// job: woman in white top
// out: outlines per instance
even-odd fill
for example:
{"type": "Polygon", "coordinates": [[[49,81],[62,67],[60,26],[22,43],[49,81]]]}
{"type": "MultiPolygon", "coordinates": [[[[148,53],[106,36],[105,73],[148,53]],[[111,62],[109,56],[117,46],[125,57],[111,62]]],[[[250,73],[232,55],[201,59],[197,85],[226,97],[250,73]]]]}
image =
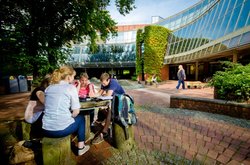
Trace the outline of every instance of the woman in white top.
{"type": "Polygon", "coordinates": [[[88,151],[90,147],[84,143],[85,137],[85,120],[83,116],[79,115],[80,110],[80,105],[77,90],[75,86],[71,84],[73,81],[76,74],[75,70],[72,68],[67,66],[63,66],[53,72],[51,79],[50,85],[45,91],[45,107],[43,119],[43,126],[42,126],[45,136],[54,138],[63,137],[67,136],[77,131],[78,141],[78,155],[81,155],[88,151]]]}

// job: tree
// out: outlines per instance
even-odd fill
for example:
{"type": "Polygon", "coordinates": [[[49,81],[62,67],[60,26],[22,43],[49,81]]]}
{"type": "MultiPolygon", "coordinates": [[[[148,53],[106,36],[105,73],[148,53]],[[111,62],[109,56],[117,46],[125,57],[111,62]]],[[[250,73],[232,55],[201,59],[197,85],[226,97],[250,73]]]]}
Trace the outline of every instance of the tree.
{"type": "MultiPolygon", "coordinates": [[[[44,71],[47,72],[57,66],[67,58],[68,54],[66,47],[71,45],[74,42],[80,42],[84,40],[90,41],[90,50],[94,51],[96,47],[96,43],[97,39],[106,40],[110,33],[115,36],[116,32],[116,23],[111,17],[109,13],[106,9],[110,4],[110,0],[4,0],[0,2],[0,46],[2,58],[1,60],[0,69],[4,72],[4,68],[8,68],[7,72],[15,73],[16,72],[31,72],[36,77],[44,71]]],[[[135,8],[134,4],[134,0],[116,0],[115,3],[118,11],[123,15],[128,13],[135,8]]]]}

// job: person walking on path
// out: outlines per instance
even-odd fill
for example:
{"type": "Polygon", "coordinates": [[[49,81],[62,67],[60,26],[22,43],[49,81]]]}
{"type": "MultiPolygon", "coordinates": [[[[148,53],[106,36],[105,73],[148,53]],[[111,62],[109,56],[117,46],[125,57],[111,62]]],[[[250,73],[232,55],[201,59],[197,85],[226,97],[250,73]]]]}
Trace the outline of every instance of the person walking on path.
{"type": "Polygon", "coordinates": [[[179,65],[178,69],[179,69],[177,73],[178,81],[178,85],[177,83],[176,89],[180,89],[179,88],[182,83],[182,89],[185,89],[185,83],[186,77],[185,70],[184,70],[182,65],[179,65]]]}
{"type": "Polygon", "coordinates": [[[78,155],[82,155],[88,151],[90,147],[89,145],[85,145],[85,119],[82,115],[78,115],[80,111],[80,105],[77,88],[71,83],[74,81],[74,77],[76,74],[75,70],[71,67],[67,66],[63,66],[55,70],[51,76],[50,86],[47,87],[45,91],[45,106],[44,115],[42,120],[43,126],[42,125],[44,136],[52,138],[58,138],[67,136],[77,131],[78,143],[78,155]]]}

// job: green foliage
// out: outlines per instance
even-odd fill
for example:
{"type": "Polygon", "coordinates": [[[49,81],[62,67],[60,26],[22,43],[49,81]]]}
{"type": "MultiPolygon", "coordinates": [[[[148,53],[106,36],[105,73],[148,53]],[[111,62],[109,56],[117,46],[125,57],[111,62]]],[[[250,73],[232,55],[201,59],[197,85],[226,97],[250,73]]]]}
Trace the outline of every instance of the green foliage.
{"type": "Polygon", "coordinates": [[[135,9],[135,6],[133,5],[135,2],[135,0],[115,0],[115,3],[119,12],[120,12],[120,14],[124,15],[128,14],[131,10],[135,9]]]}
{"type": "Polygon", "coordinates": [[[136,48],[137,46],[136,72],[137,74],[141,73],[142,69],[141,67],[143,62],[144,64],[144,72],[150,75],[156,74],[156,75],[160,76],[160,72],[163,65],[164,58],[167,46],[167,42],[170,31],[162,26],[150,25],[151,26],[146,26],[144,29],[144,34],[141,29],[137,31],[137,39],[136,44],[137,42],[136,48]],[[144,43],[144,54],[140,56],[140,51],[142,43],[144,43]]]}
{"type": "MultiPolygon", "coordinates": [[[[116,22],[111,17],[109,13],[106,9],[110,4],[110,0],[92,1],[75,1],[39,0],[30,1],[26,0],[21,1],[17,0],[12,0],[10,1],[1,1],[0,6],[1,23],[0,36],[0,47],[2,59],[0,59],[0,67],[1,73],[7,65],[9,69],[4,74],[12,74],[18,72],[22,74],[28,72],[33,73],[34,77],[39,76],[40,73],[44,73],[49,68],[54,68],[61,64],[65,63],[65,60],[68,56],[68,52],[61,49],[64,47],[70,47],[73,42],[81,42],[86,40],[90,41],[90,49],[93,53],[96,48],[96,40],[104,40],[110,36],[110,33],[116,36],[116,22]]],[[[116,0],[115,3],[119,12],[124,15],[128,13],[135,8],[134,4],[134,0],[116,0]]]]}
{"type": "Polygon", "coordinates": [[[131,79],[133,81],[137,81],[137,76],[132,76],[131,79]]]}
{"type": "Polygon", "coordinates": [[[159,26],[146,26],[145,29],[145,44],[144,61],[144,65],[145,73],[151,75],[155,74],[160,75],[160,71],[163,65],[164,58],[166,50],[167,44],[167,39],[169,34],[169,30],[163,27],[159,26]]]}
{"type": "Polygon", "coordinates": [[[223,63],[226,67],[225,66],[225,71],[219,71],[215,73],[212,79],[209,83],[212,87],[213,85],[216,90],[219,99],[235,101],[239,102],[248,101],[250,97],[250,64],[244,66],[240,64],[236,63],[228,62],[223,62],[223,63]]]}

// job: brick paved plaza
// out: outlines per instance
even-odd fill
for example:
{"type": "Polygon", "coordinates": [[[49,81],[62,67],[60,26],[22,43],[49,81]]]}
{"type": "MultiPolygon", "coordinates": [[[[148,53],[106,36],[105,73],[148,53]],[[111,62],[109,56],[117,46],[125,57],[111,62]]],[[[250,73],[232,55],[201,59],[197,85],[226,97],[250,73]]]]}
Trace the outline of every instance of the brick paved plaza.
{"type": "MultiPolygon", "coordinates": [[[[137,110],[138,122],[134,128],[135,140],[140,150],[151,151],[156,151],[178,155],[184,158],[191,160],[195,159],[206,164],[230,164],[234,165],[241,164],[250,165],[250,121],[221,115],[207,113],[203,112],[169,108],[170,95],[184,95],[194,97],[198,97],[213,98],[213,88],[178,90],[175,89],[176,81],[167,81],[167,82],[160,84],[157,88],[153,86],[147,86],[147,88],[127,89],[127,93],[131,94],[135,100],[137,110]]],[[[12,119],[21,119],[22,117],[29,93],[21,93],[19,94],[15,94],[3,96],[0,96],[1,109],[0,112],[0,120],[12,119]]],[[[92,145],[90,151],[86,154],[80,157],[75,157],[78,164],[100,164],[107,159],[111,159],[114,154],[112,147],[108,142],[104,142],[98,145],[92,145]]],[[[148,164],[151,159],[148,158],[148,164]]],[[[118,157],[115,159],[123,159],[118,157]]],[[[146,162],[140,162],[143,164],[146,162]]],[[[134,159],[130,157],[129,159],[134,159]]]]}

